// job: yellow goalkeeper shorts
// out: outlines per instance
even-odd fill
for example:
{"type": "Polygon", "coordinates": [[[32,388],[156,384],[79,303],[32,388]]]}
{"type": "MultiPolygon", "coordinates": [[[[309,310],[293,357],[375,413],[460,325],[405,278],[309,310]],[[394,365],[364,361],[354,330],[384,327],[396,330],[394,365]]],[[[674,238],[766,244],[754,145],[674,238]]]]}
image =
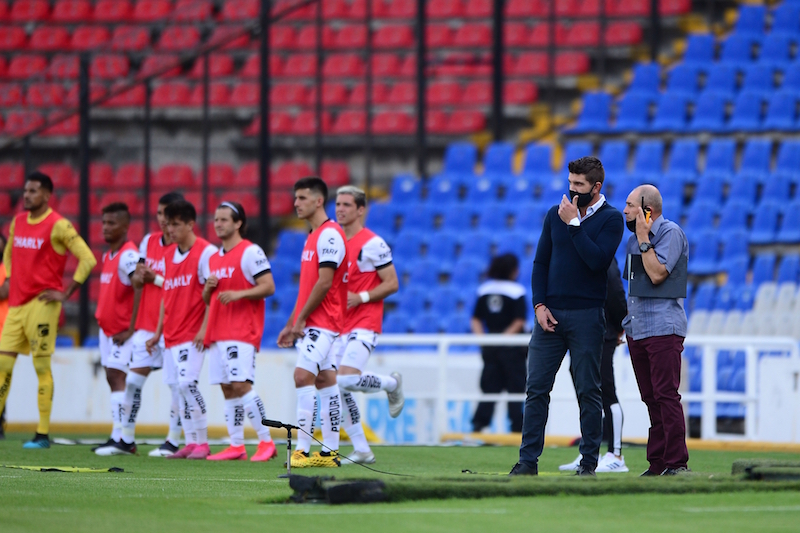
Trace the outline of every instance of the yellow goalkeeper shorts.
{"type": "Polygon", "coordinates": [[[57,334],[57,330],[62,304],[58,302],[44,302],[36,298],[20,306],[10,307],[0,338],[0,352],[5,352],[37,356],[50,356],[54,352],[57,334]]]}

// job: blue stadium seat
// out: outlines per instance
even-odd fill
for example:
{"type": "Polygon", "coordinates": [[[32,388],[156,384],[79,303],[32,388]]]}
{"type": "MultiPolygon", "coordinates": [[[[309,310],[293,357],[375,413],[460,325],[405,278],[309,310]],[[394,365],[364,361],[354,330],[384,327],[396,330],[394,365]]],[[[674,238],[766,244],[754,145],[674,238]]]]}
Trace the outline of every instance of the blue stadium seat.
{"type": "Polygon", "coordinates": [[[648,130],[649,126],[650,104],[657,99],[658,94],[649,94],[649,95],[638,93],[635,94],[627,93],[618,101],[617,108],[616,119],[614,123],[611,127],[611,130],[617,132],[630,131],[643,132],[648,130]]]}
{"type": "Polygon", "coordinates": [[[759,39],[751,35],[747,35],[733,34],[721,43],[720,62],[727,64],[739,66],[749,63],[753,60],[753,50],[759,39]]]}
{"type": "Polygon", "coordinates": [[[800,88],[800,62],[793,62],[787,69],[784,74],[784,78],[781,87],[782,90],[797,92],[800,88]]]}
{"type": "Polygon", "coordinates": [[[747,225],[748,217],[751,211],[753,204],[743,200],[729,200],[721,211],[718,228],[719,232],[727,238],[728,234],[743,232],[746,234],[739,236],[744,240],[745,247],[747,242],[747,234],[748,230],[747,225]]]}
{"type": "Polygon", "coordinates": [[[795,184],[800,180],[800,141],[794,140],[784,140],[779,147],[776,161],[775,174],[777,175],[790,177],[795,184]]]}
{"type": "Polygon", "coordinates": [[[456,142],[448,145],[445,151],[443,170],[444,173],[451,173],[473,175],[477,159],[477,150],[476,146],[470,143],[462,142],[456,142]]]}
{"type": "Polygon", "coordinates": [[[713,281],[709,281],[701,284],[695,292],[693,300],[693,311],[702,310],[710,311],[712,309],[717,287],[713,281]]]}
{"type": "Polygon", "coordinates": [[[737,296],[736,309],[742,311],[748,311],[752,309],[754,303],[757,287],[753,282],[745,285],[741,285],[737,296]]]}
{"type": "Polygon", "coordinates": [[[295,282],[294,276],[296,267],[299,267],[299,262],[300,254],[298,254],[296,258],[292,258],[282,255],[271,260],[270,265],[276,287],[282,287],[294,284],[295,282]]]}
{"type": "Polygon", "coordinates": [[[532,174],[551,173],[553,169],[552,166],[552,147],[547,144],[543,144],[531,143],[526,147],[522,174],[532,174]]]}
{"type": "Polygon", "coordinates": [[[459,241],[459,234],[454,231],[442,231],[434,234],[429,237],[427,243],[427,257],[434,258],[439,261],[452,265],[456,259],[456,253],[459,241]]]}
{"type": "Polygon", "coordinates": [[[75,342],[73,337],[64,335],[57,335],[56,339],[55,348],[71,348],[75,346],[75,342]]]}
{"type": "Polygon", "coordinates": [[[454,268],[458,268],[462,261],[468,259],[480,261],[479,271],[482,272],[486,267],[485,263],[490,259],[493,242],[493,236],[491,232],[483,231],[474,231],[461,233],[459,238],[460,252],[457,264],[454,268]]]}
{"type": "Polygon", "coordinates": [[[764,98],[762,93],[757,92],[743,91],[737,95],[734,101],[732,114],[726,126],[729,132],[745,131],[754,132],[761,130],[762,118],[762,113],[764,98]]]}
{"type": "Polygon", "coordinates": [[[280,294],[276,293],[272,298],[277,298],[278,308],[278,312],[285,317],[284,322],[294,309],[298,293],[298,285],[292,285],[288,287],[284,286],[280,288],[280,294]]]}
{"type": "Polygon", "coordinates": [[[450,207],[443,212],[440,230],[445,231],[453,231],[460,232],[467,231],[473,227],[473,220],[476,216],[474,206],[470,204],[458,204],[450,207]]]}
{"type": "Polygon", "coordinates": [[[800,36],[800,3],[796,2],[783,2],[777,6],[773,12],[773,18],[770,36],[779,35],[796,39],[800,36]]]}
{"type": "MultiPolygon", "coordinates": [[[[665,202],[675,202],[682,203],[684,195],[684,182],[681,180],[666,176],[660,180],[659,186],[659,190],[662,196],[662,200],[665,202]]],[[[620,201],[624,201],[625,197],[620,199],[620,201]]]]}
{"type": "MultiPolygon", "coordinates": [[[[791,37],[787,34],[775,31],[774,26],[777,21],[773,21],[773,31],[766,36],[760,47],[759,60],[759,64],[768,66],[775,69],[786,70],[792,61],[791,52],[793,41],[797,41],[797,35],[791,37]]],[[[800,14],[797,19],[800,20],[800,14]]]]}
{"type": "Polygon", "coordinates": [[[738,286],[729,281],[729,282],[724,285],[720,286],[715,296],[712,308],[714,310],[728,311],[734,308],[737,297],[738,286]]]}
{"type": "Polygon", "coordinates": [[[683,182],[694,182],[697,177],[697,164],[699,153],[699,143],[694,139],[677,139],[672,143],[667,165],[667,169],[665,177],[683,182]]]}
{"type": "MultiPolygon", "coordinates": [[[[731,99],[736,95],[737,82],[739,67],[735,65],[720,63],[716,63],[709,69],[704,89],[702,94],[709,93],[714,93],[726,96],[728,100],[731,99]]],[[[698,101],[697,105],[700,105],[698,101]]]]}
{"type": "Polygon", "coordinates": [[[396,175],[392,182],[390,191],[392,203],[396,205],[406,205],[410,203],[416,202],[421,199],[421,181],[413,175],[396,175]]]}
{"type": "Polygon", "coordinates": [[[738,176],[749,176],[754,177],[761,182],[767,179],[770,174],[770,165],[772,157],[772,141],[769,139],[750,139],[743,148],[741,156],[741,161],[738,176]]]}
{"type": "Polygon", "coordinates": [[[687,235],[699,231],[712,229],[714,225],[713,222],[719,206],[719,202],[706,200],[701,198],[696,198],[689,208],[688,215],[685,225],[685,230],[687,235]]]}
{"type": "Polygon", "coordinates": [[[99,337],[97,336],[89,336],[84,339],[83,346],[85,348],[95,348],[99,347],[99,337]]]}
{"type": "Polygon", "coordinates": [[[501,175],[509,174],[513,172],[513,157],[515,148],[513,144],[509,142],[493,142],[487,147],[484,159],[484,175],[496,174],[501,175]]]}
{"type": "Polygon", "coordinates": [[[653,98],[658,94],[660,87],[660,66],[656,63],[651,63],[638,63],[633,68],[633,78],[626,92],[628,94],[644,95],[653,98]]]}
{"type": "Polygon", "coordinates": [[[587,141],[572,141],[565,144],[564,149],[564,156],[562,170],[566,171],[569,162],[585,156],[589,156],[594,154],[594,150],[591,142],[587,141]]]}
{"type": "Polygon", "coordinates": [[[487,253],[482,261],[473,256],[464,257],[464,248],[462,248],[462,256],[456,263],[451,274],[450,283],[457,287],[462,286],[473,286],[480,282],[480,278],[487,268],[490,256],[487,253]]]}
{"type": "Polygon", "coordinates": [[[746,378],[746,372],[744,368],[736,368],[729,383],[729,391],[743,393],[745,392],[746,378]]]}
{"type": "Polygon", "coordinates": [[[657,181],[663,173],[664,147],[663,141],[659,140],[646,140],[638,143],[634,157],[632,173],[637,176],[642,180],[650,180],[657,181]]]}
{"type": "Polygon", "coordinates": [[[441,318],[434,313],[430,312],[425,312],[412,318],[409,323],[411,331],[418,334],[433,334],[441,332],[441,318]]]}
{"type": "Polygon", "coordinates": [[[450,287],[440,287],[431,293],[430,298],[430,310],[441,317],[445,317],[455,312],[457,307],[459,292],[456,288],[450,287]]]}
{"type": "Polygon", "coordinates": [[[780,213],[780,204],[771,202],[762,202],[755,208],[752,228],[749,242],[752,244],[766,244],[775,242],[778,228],[778,220],[780,213]]]}
{"type": "Polygon", "coordinates": [[[524,232],[509,232],[507,233],[501,233],[496,235],[495,244],[496,255],[511,253],[515,255],[519,260],[526,256],[526,243],[528,235],[524,232]]]}
{"type": "Polygon", "coordinates": [[[678,222],[680,220],[682,211],[682,201],[668,200],[670,201],[664,201],[662,207],[664,216],[668,219],[678,222]]]}
{"type": "Polygon", "coordinates": [[[300,257],[308,234],[305,232],[284,230],[279,233],[277,245],[277,252],[283,256],[300,257]]]}
{"type": "Polygon", "coordinates": [[[378,233],[382,233],[388,230],[394,233],[397,227],[397,219],[401,208],[395,202],[394,196],[392,196],[391,203],[387,202],[377,202],[369,204],[366,220],[368,226],[378,233]],[[379,227],[382,231],[377,231],[379,227]]]}
{"type": "Polygon", "coordinates": [[[654,116],[650,126],[650,131],[655,132],[675,131],[676,133],[685,132],[687,125],[687,103],[688,99],[685,95],[664,93],[657,102],[654,116]]]}
{"type": "Polygon", "coordinates": [[[736,151],[736,145],[734,139],[714,139],[707,145],[706,156],[706,160],[705,175],[720,175],[729,180],[733,177],[736,151]]]}
{"type": "Polygon", "coordinates": [[[409,315],[404,312],[398,311],[394,311],[386,316],[383,325],[383,332],[389,334],[403,334],[409,332],[409,322],[410,320],[409,315]]]}
{"type": "Polygon", "coordinates": [[[576,125],[567,131],[573,133],[600,132],[605,132],[609,130],[609,121],[611,113],[612,96],[605,92],[599,91],[585,93],[583,99],[583,106],[576,125]]]}
{"type": "Polygon", "coordinates": [[[432,178],[428,186],[428,190],[426,202],[433,205],[442,205],[453,204],[459,201],[460,197],[460,191],[466,182],[465,175],[459,175],[451,173],[447,173],[438,175],[432,178]]]}
{"type": "Polygon", "coordinates": [[[422,237],[418,231],[414,230],[406,230],[398,233],[393,244],[392,254],[394,258],[401,262],[413,261],[421,256],[421,249],[423,242],[422,237]]]}
{"type": "Polygon", "coordinates": [[[666,94],[684,96],[690,99],[694,99],[697,95],[699,88],[699,75],[700,69],[697,64],[684,63],[680,63],[670,70],[667,75],[666,94]]]}
{"type": "Polygon", "coordinates": [[[704,229],[706,230],[687,231],[687,235],[689,239],[690,249],[688,268],[688,272],[693,275],[706,275],[713,274],[719,271],[718,255],[719,245],[718,234],[712,229],[704,229]]]}
{"type": "Polygon", "coordinates": [[[540,203],[536,203],[534,204],[526,204],[526,208],[523,210],[518,212],[516,217],[515,226],[518,230],[540,232],[542,227],[543,222],[548,210],[553,206],[540,203]]]}
{"type": "Polygon", "coordinates": [[[736,35],[750,35],[760,37],[764,34],[765,23],[767,11],[766,5],[741,5],[738,10],[738,18],[734,26],[734,31],[736,35]]]}
{"type": "Polygon", "coordinates": [[[695,132],[706,132],[719,133],[725,131],[725,115],[728,96],[720,93],[706,91],[700,95],[695,104],[694,110],[694,114],[688,125],[688,131],[695,132]]]}
{"type": "MultiPolygon", "coordinates": [[[[721,238],[722,250],[722,254],[720,259],[719,270],[727,270],[727,263],[739,260],[743,258],[749,260],[748,239],[749,232],[743,226],[726,232],[721,238]]],[[[730,211],[726,209],[724,213],[730,211]]]]}
{"type": "Polygon", "coordinates": [[[782,244],[791,244],[800,242],[800,225],[792,214],[800,212],[800,197],[787,204],[781,224],[776,236],[776,241],[782,244]]]}
{"type": "Polygon", "coordinates": [[[413,286],[409,285],[400,292],[398,310],[411,316],[414,316],[424,311],[433,287],[429,290],[419,286],[413,286]]]}
{"type": "Polygon", "coordinates": [[[600,148],[598,156],[602,163],[607,176],[610,173],[621,174],[627,172],[627,163],[629,152],[629,144],[625,141],[606,141],[600,148]]]}
{"type": "Polygon", "coordinates": [[[728,191],[727,203],[735,202],[748,205],[751,210],[756,202],[756,195],[758,184],[758,179],[752,176],[740,176],[730,182],[730,187],[728,191]]]}
{"type": "MultiPolygon", "coordinates": [[[[460,312],[443,318],[442,326],[445,333],[454,334],[467,333],[471,333],[470,318],[471,315],[465,312],[460,312]]],[[[463,347],[459,347],[459,352],[463,347]]]]}
{"type": "Polygon", "coordinates": [[[794,91],[784,90],[774,92],[769,100],[766,115],[762,127],[763,130],[770,130],[787,131],[796,129],[797,111],[797,95],[794,91]]]}
{"type": "Polygon", "coordinates": [[[764,180],[761,198],[761,202],[765,202],[786,203],[790,201],[790,192],[792,184],[790,177],[777,174],[773,174],[764,180]]]}
{"type": "Polygon", "coordinates": [[[800,272],[800,254],[794,253],[783,255],[778,268],[777,281],[779,283],[790,282],[797,283],[800,272]]]}
{"type": "Polygon", "coordinates": [[[694,197],[699,201],[721,203],[725,181],[722,176],[711,174],[713,175],[703,176],[698,179],[694,197]]]}
{"type": "Polygon", "coordinates": [[[727,283],[739,286],[736,293],[736,300],[735,305],[738,305],[740,299],[741,287],[746,283],[749,264],[749,256],[742,256],[735,260],[729,261],[724,264],[722,270],[727,273],[727,283]]]}
{"type": "Polygon", "coordinates": [[[535,185],[534,180],[528,175],[512,175],[507,176],[498,183],[504,190],[504,197],[506,200],[513,199],[513,201],[522,201],[533,200],[535,185]]]}
{"type": "Polygon", "coordinates": [[[774,281],[775,268],[776,262],[776,255],[773,253],[763,253],[756,256],[753,265],[753,284],[757,286],[764,282],[770,281],[774,281]]]}
{"type": "Polygon", "coordinates": [[[408,230],[425,231],[429,231],[434,229],[434,218],[436,213],[428,205],[422,204],[407,206],[402,212],[402,220],[400,228],[403,232],[408,230]]]}
{"type": "Polygon", "coordinates": [[[770,96],[775,90],[775,71],[772,66],[759,63],[755,64],[749,65],[744,69],[743,76],[743,81],[739,91],[746,92],[752,92],[761,94],[765,98],[770,96]]]}
{"type": "Polygon", "coordinates": [[[511,229],[509,221],[513,213],[513,205],[495,202],[490,204],[486,203],[481,211],[478,224],[478,228],[490,232],[505,232],[511,229]]]}
{"type": "Polygon", "coordinates": [[[479,203],[494,202],[498,200],[498,195],[499,183],[487,177],[476,177],[466,182],[467,189],[465,198],[466,202],[479,203]]]}
{"type": "Polygon", "coordinates": [[[684,55],[684,63],[691,64],[706,68],[714,61],[716,44],[714,36],[709,33],[704,33],[700,34],[690,34],[687,39],[687,46],[684,55]]]}

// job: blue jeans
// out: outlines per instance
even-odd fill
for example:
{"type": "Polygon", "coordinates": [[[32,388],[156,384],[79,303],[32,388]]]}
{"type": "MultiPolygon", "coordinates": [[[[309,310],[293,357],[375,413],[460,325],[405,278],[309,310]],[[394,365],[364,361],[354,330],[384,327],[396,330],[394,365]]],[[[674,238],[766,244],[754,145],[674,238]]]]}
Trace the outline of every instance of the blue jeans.
{"type": "Polygon", "coordinates": [[[603,308],[568,310],[549,309],[558,323],[554,333],[546,332],[536,323],[528,350],[528,369],[522,438],[520,450],[520,462],[529,466],[536,465],[543,450],[545,429],[548,416],[550,397],[556,374],[568,349],[571,356],[571,372],[580,410],[580,422],[582,438],[580,452],[583,456],[581,464],[592,469],[596,468],[602,437],[602,400],[600,366],[605,330],[605,317],[603,308]]]}

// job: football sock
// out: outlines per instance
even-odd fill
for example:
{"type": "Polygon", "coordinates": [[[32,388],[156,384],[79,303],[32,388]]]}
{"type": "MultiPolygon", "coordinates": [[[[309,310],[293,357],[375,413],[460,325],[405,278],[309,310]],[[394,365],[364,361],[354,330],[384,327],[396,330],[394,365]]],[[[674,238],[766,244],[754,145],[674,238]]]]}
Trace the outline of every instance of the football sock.
{"type": "Polygon", "coordinates": [[[338,451],[340,438],[339,433],[339,428],[341,420],[341,400],[340,391],[338,385],[334,385],[319,390],[320,404],[320,417],[324,448],[323,451],[338,451]]]}
{"type": "Polygon", "coordinates": [[[370,448],[366,439],[360,417],[360,413],[358,405],[353,395],[349,392],[343,392],[342,397],[344,408],[344,413],[342,417],[342,427],[346,432],[356,452],[369,452],[370,448]]]}
{"type": "Polygon", "coordinates": [[[191,444],[198,444],[197,435],[191,417],[191,409],[188,402],[185,401],[181,395],[181,402],[183,405],[183,416],[182,425],[184,433],[185,443],[186,445],[191,444]]]}
{"type": "Polygon", "coordinates": [[[616,403],[609,406],[612,415],[613,441],[614,454],[617,456],[621,456],[621,440],[623,420],[623,415],[620,403],[616,403]]]}
{"type": "Polygon", "coordinates": [[[171,404],[168,436],[166,440],[175,446],[179,446],[182,427],[181,419],[182,420],[181,410],[182,400],[177,384],[168,384],[171,392],[171,404]]]}
{"type": "Polygon", "coordinates": [[[316,388],[312,385],[310,386],[300,387],[296,389],[297,399],[297,424],[300,429],[297,433],[297,445],[295,449],[308,453],[311,445],[311,436],[314,430],[313,425],[315,416],[316,388]]]}
{"type": "Polygon", "coordinates": [[[51,356],[41,357],[33,357],[33,365],[38,378],[38,397],[39,423],[37,427],[37,433],[44,435],[49,434],[50,424],[50,419],[53,401],[54,383],[51,368],[51,356]]]}
{"type": "Polygon", "coordinates": [[[133,372],[128,372],[124,391],[125,397],[123,409],[125,414],[122,423],[122,440],[129,445],[135,441],[135,428],[136,418],[141,405],[141,397],[142,389],[146,380],[146,376],[133,372]]]}
{"type": "Polygon", "coordinates": [[[112,428],[111,439],[115,441],[120,441],[122,433],[122,423],[124,412],[123,404],[125,397],[125,391],[118,391],[116,392],[111,392],[110,396],[110,400],[112,420],[112,428]]]}
{"type": "Polygon", "coordinates": [[[191,420],[196,434],[197,444],[207,444],[207,416],[206,405],[204,399],[196,381],[184,382],[179,384],[180,389],[185,401],[188,403],[189,407],[191,420]]]}
{"type": "Polygon", "coordinates": [[[0,354],[0,413],[4,408],[10,389],[12,374],[17,357],[0,354]]]}
{"type": "Polygon", "coordinates": [[[354,374],[337,376],[337,381],[342,389],[353,392],[375,393],[381,390],[391,392],[395,390],[397,386],[397,381],[390,376],[374,374],[365,372],[360,375],[354,374]]]}
{"type": "Polygon", "coordinates": [[[244,445],[244,407],[241,398],[235,398],[233,399],[226,399],[224,403],[225,417],[227,427],[231,442],[231,446],[240,446],[244,445]]]}
{"type": "Polygon", "coordinates": [[[257,434],[260,441],[267,442],[272,440],[269,427],[263,425],[261,421],[266,418],[266,413],[263,401],[253,389],[241,398],[246,415],[257,434]]]}

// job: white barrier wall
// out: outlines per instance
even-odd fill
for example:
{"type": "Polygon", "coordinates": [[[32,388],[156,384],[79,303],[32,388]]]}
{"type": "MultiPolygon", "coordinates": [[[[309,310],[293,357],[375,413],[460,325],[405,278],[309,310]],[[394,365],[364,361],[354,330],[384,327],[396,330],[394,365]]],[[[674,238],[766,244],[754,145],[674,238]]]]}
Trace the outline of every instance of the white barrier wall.
{"type": "MultiPolygon", "coordinates": [[[[480,396],[479,381],[482,364],[479,352],[448,353],[440,347],[439,351],[411,351],[379,352],[372,357],[369,366],[374,372],[387,374],[395,369],[403,374],[406,406],[400,418],[389,418],[385,394],[358,395],[364,421],[387,443],[425,444],[438,442],[440,434],[448,432],[471,432],[471,417],[480,396]],[[439,376],[446,376],[443,384],[439,376]]],[[[791,357],[765,357],[761,359],[757,393],[740,394],[735,400],[749,398],[755,432],[748,435],[748,439],[781,442],[799,442],[800,397],[798,392],[799,360],[795,343],[791,357]]],[[[108,386],[96,349],[59,350],[53,358],[55,387],[52,423],[109,423],[108,386]]],[[[295,353],[292,349],[260,352],[257,360],[256,389],[266,404],[268,417],[294,423],[295,419],[295,397],[293,381],[295,353]]],[[[646,408],[641,401],[627,351],[623,345],[615,354],[615,374],[618,394],[624,413],[623,438],[646,438],[649,425],[646,408]]],[[[546,433],[555,436],[576,436],[580,435],[578,408],[569,372],[568,356],[559,371],[551,398],[550,413],[546,433]]],[[[38,418],[36,398],[37,380],[29,357],[18,357],[7,407],[8,422],[36,422],[38,418]]],[[[161,372],[154,372],[146,383],[138,421],[143,424],[167,424],[170,399],[169,389],[163,384],[161,372]]],[[[199,384],[209,407],[209,424],[224,427],[223,398],[218,388],[209,386],[205,367],[199,384]]],[[[386,336],[394,344],[423,339],[454,339],[475,342],[475,336],[386,336]]],[[[684,396],[698,402],[705,400],[712,412],[716,401],[732,401],[729,393],[721,400],[718,394],[695,394],[684,396]]],[[[508,430],[503,407],[496,409],[493,431],[503,433],[508,430]]],[[[717,432],[708,430],[703,438],[718,438],[717,432]]],[[[735,339],[735,345],[743,349],[745,339],[735,339]]],[[[715,372],[715,365],[703,364],[704,374],[707,368],[715,372]]],[[[515,339],[522,343],[526,337],[520,336],[515,339]]]]}

